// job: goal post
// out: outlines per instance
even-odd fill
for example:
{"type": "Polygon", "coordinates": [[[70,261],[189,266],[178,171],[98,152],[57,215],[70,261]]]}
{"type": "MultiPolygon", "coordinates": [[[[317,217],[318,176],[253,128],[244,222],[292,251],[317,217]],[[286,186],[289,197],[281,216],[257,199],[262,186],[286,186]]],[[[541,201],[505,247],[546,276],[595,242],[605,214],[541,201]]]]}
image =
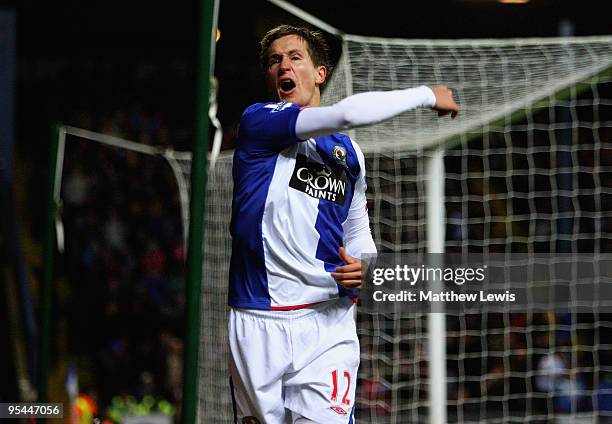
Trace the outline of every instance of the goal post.
{"type": "MultiPolygon", "coordinates": [[[[446,325],[443,305],[438,305],[434,311],[427,317],[429,340],[434,341],[429,344],[429,401],[429,405],[440,405],[440,408],[430,408],[430,424],[443,424],[447,422],[447,416],[445,407],[447,394],[446,387],[446,325]]],[[[444,182],[444,152],[441,147],[436,149],[428,159],[425,166],[427,178],[427,252],[433,254],[444,254],[445,228],[444,182]]],[[[432,290],[438,292],[442,291],[442,282],[434,281],[431,286],[432,290]]]]}
{"type": "Polygon", "coordinates": [[[38,401],[45,402],[48,398],[48,379],[50,348],[51,316],[52,294],[56,235],[55,230],[55,222],[59,205],[57,195],[59,188],[57,177],[61,163],[60,155],[63,155],[63,147],[60,142],[60,125],[52,125],[50,133],[50,144],[48,174],[47,207],[47,219],[45,235],[44,256],[44,268],[42,296],[40,343],[37,377],[38,401]]]}
{"type": "Polygon", "coordinates": [[[211,81],[213,77],[219,0],[208,1],[203,0],[198,3],[201,11],[197,63],[197,83],[194,145],[193,150],[193,164],[191,184],[191,193],[189,231],[187,258],[186,310],[187,318],[187,326],[185,336],[185,345],[183,381],[183,403],[182,422],[192,424],[198,422],[198,367],[200,341],[201,291],[203,275],[203,255],[202,251],[205,227],[204,217],[205,207],[205,194],[207,182],[206,163],[206,154],[208,150],[209,126],[208,115],[210,94],[212,87],[211,81]]]}

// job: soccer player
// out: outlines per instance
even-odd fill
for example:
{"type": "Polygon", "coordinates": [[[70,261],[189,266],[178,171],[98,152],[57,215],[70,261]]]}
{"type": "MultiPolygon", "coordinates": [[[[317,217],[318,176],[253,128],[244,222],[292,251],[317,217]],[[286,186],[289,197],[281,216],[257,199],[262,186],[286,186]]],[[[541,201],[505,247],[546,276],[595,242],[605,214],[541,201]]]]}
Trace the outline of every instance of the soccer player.
{"type": "Polygon", "coordinates": [[[360,354],[354,316],[356,296],[362,284],[361,259],[363,254],[377,252],[370,232],[365,193],[366,188],[364,155],[356,143],[337,131],[378,122],[418,107],[434,108],[441,115],[450,113],[454,117],[459,110],[450,90],[443,86],[430,88],[424,86],[402,90],[356,94],[328,107],[320,107],[320,95],[331,71],[326,44],[321,35],[308,29],[283,25],[270,30],[261,41],[261,61],[268,87],[277,102],[254,104],[246,109],[241,119],[233,166],[234,190],[231,228],[232,240],[229,298],[230,383],[236,423],[297,424],[353,423],[356,381],[360,354]]]}

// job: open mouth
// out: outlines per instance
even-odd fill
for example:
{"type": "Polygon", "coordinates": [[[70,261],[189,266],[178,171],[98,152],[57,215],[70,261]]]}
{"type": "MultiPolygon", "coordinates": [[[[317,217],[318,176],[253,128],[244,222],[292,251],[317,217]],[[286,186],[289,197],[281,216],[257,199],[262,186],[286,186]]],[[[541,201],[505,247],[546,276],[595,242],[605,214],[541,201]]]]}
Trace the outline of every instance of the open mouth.
{"type": "Polygon", "coordinates": [[[285,94],[289,94],[296,86],[296,84],[290,79],[280,80],[279,86],[281,93],[285,94]]]}

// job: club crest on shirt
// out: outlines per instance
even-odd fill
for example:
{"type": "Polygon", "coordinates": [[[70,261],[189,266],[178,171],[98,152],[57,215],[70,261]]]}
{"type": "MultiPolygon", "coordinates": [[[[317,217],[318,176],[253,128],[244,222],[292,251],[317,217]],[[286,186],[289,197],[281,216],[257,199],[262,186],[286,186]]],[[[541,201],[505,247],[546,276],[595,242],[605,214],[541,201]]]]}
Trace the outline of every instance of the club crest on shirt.
{"type": "Polygon", "coordinates": [[[290,181],[289,186],[314,198],[321,199],[333,202],[341,206],[345,204],[347,187],[347,177],[344,169],[335,170],[322,163],[311,161],[303,154],[298,154],[296,158],[296,164],[290,181]]]}
{"type": "Polygon", "coordinates": [[[346,159],[347,154],[345,148],[341,146],[337,145],[336,145],[333,150],[333,157],[336,162],[345,167],[347,166],[346,159]]]}

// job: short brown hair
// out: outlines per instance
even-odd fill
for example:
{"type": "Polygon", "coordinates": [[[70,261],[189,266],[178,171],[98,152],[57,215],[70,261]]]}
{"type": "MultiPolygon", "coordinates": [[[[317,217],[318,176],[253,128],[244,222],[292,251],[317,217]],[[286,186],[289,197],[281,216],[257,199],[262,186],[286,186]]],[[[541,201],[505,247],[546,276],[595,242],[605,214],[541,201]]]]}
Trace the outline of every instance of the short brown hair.
{"type": "Polygon", "coordinates": [[[268,51],[272,43],[279,38],[290,35],[296,35],[300,37],[307,43],[308,49],[311,59],[315,66],[325,66],[327,69],[327,76],[324,83],[319,87],[323,88],[331,75],[332,71],[332,66],[329,57],[329,48],[325,39],[320,32],[304,27],[297,27],[289,25],[279,25],[266,33],[260,42],[260,64],[264,73],[268,67],[268,51]]]}

